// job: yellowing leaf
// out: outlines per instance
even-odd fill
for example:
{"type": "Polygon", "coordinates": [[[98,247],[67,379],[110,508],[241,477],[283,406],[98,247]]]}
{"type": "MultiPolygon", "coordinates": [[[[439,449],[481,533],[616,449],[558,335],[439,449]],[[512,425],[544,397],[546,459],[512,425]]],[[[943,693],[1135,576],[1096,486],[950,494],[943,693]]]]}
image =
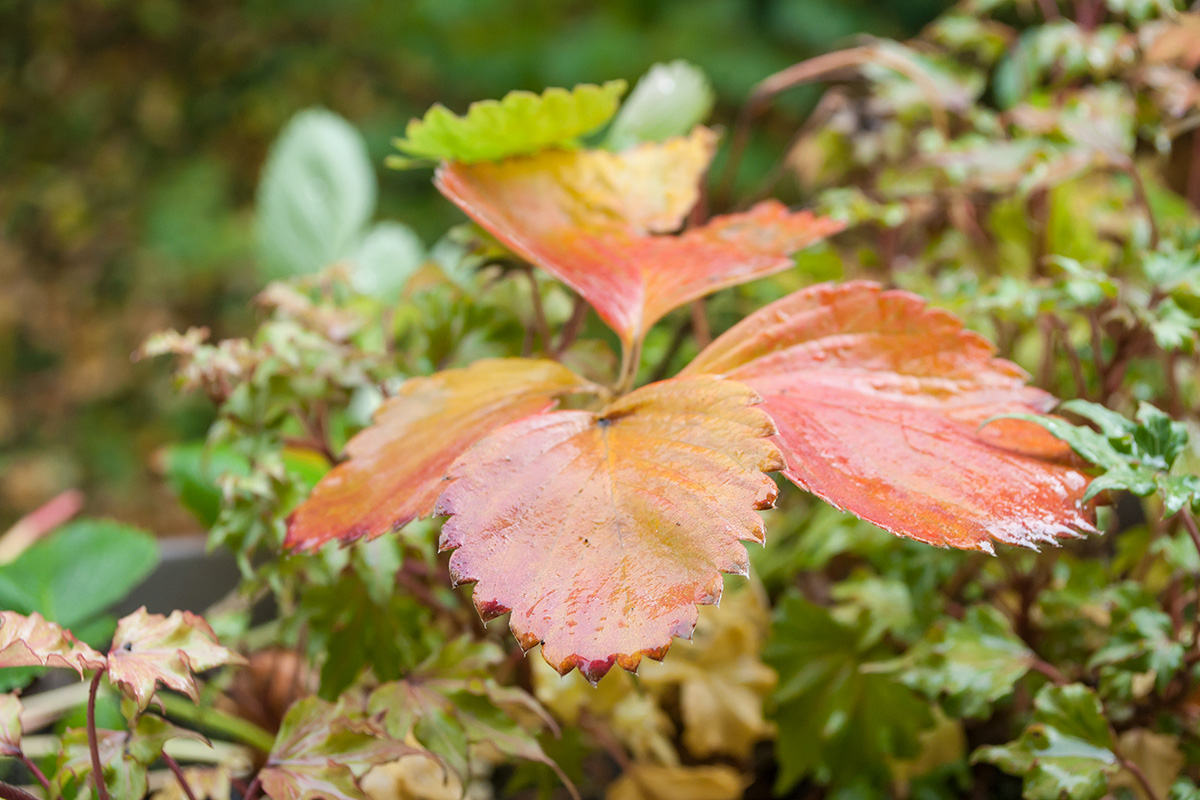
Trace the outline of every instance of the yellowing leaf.
{"type": "Polygon", "coordinates": [[[465,369],[450,370],[405,382],[396,396],[384,402],[376,414],[374,424],[350,440],[345,449],[349,458],[322,478],[307,501],[290,517],[286,546],[310,550],[336,538],[346,542],[365,536],[372,538],[394,530],[431,511],[447,468],[461,453],[490,431],[505,424],[552,408],[556,397],[592,388],[588,382],[554,361],[526,359],[490,359],[478,361],[465,369]]]}
{"type": "MultiPolygon", "coordinates": [[[[424,159],[465,162],[492,161],[511,156],[532,153],[551,147],[570,146],[579,137],[594,130],[612,117],[626,88],[625,80],[614,80],[601,85],[581,84],[570,90],[551,88],[539,95],[525,91],[510,92],[501,101],[487,100],[472,103],[464,116],[455,115],[440,104],[432,106],[422,119],[408,122],[404,138],[394,140],[394,145],[408,156],[424,159]]],[[[393,166],[407,166],[406,159],[392,161],[393,166]]]]}
{"type": "MultiPolygon", "coordinates": [[[[224,765],[215,767],[189,767],[183,769],[183,775],[196,800],[231,800],[231,770],[224,765]]],[[[175,776],[171,775],[164,786],[151,796],[151,800],[191,800],[175,776]]]]}
{"type": "Polygon", "coordinates": [[[244,659],[236,653],[220,646],[213,631],[202,617],[186,611],[175,611],[169,616],[150,614],[143,608],[119,620],[110,651],[108,673],[110,681],[136,702],[140,710],[147,706],[159,682],[197,701],[198,691],[193,674],[227,664],[244,663],[244,659]]]}
{"type": "MultiPolygon", "coordinates": [[[[1116,750],[1123,758],[1135,764],[1146,778],[1155,793],[1154,797],[1160,798],[1169,797],[1171,787],[1185,765],[1186,759],[1181,749],[1178,736],[1154,732],[1141,727],[1121,733],[1116,750]]],[[[1140,800],[1152,800],[1138,780],[1127,769],[1123,769],[1110,781],[1110,788],[1126,787],[1140,800]]]]}
{"type": "Polygon", "coordinates": [[[563,674],[576,667],[594,682],[615,664],[634,670],[644,655],[661,658],[673,636],[689,636],[697,617],[696,604],[716,602],[722,592],[721,572],[747,573],[748,559],[740,540],[763,541],[763,523],[756,510],[771,506],[777,489],[765,472],[782,468],[778,452],[765,438],[774,431],[768,419],[754,407],[758,396],[741,384],[704,377],[655,383],[618,399],[601,412],[557,411],[508,425],[479,442],[449,470],[452,482],[439,499],[436,512],[451,515],[442,530],[441,549],[456,549],[449,564],[455,582],[477,581],[473,601],[486,620],[511,610],[510,627],[526,650],[541,641],[543,657],[563,674]]]}
{"type": "Polygon", "coordinates": [[[794,293],[748,317],[706,348],[683,374],[722,374],[755,388],[780,432],[776,438],[788,463],[784,474],[800,487],[891,532],[935,545],[992,551],[993,540],[1032,547],[1093,531],[1093,512],[1083,501],[1089,478],[1073,465],[1067,447],[1032,422],[1003,420],[981,427],[988,418],[1006,413],[1046,411],[1056,403],[1053,397],[1025,384],[1026,375],[1013,364],[994,357],[994,347],[947,312],[928,308],[918,296],[865,282],[819,285],[794,293]]]}
{"type": "Polygon", "coordinates": [[[105,657],[87,645],[78,641],[71,633],[55,623],[49,622],[36,612],[27,617],[10,611],[0,612],[0,667],[19,667],[42,666],[72,669],[82,676],[84,670],[104,668],[105,657]]]}
{"type": "Polygon", "coordinates": [[[408,756],[395,761],[372,768],[360,781],[363,792],[371,800],[462,800],[464,796],[463,785],[456,772],[445,769],[431,759],[421,756],[408,756]]]}
{"type": "Polygon", "coordinates": [[[765,202],[744,213],[715,218],[706,225],[675,235],[661,235],[677,231],[699,196],[700,181],[716,147],[716,135],[700,126],[687,137],[676,137],[661,143],[648,143],[617,153],[602,151],[553,151],[491,164],[446,164],[438,170],[435,182],[441,192],[516,254],[551,273],[579,292],[628,345],[641,339],[646,330],[669,311],[693,299],[791,267],[791,254],[841,229],[842,224],[804,212],[793,213],[777,202],[765,202]]]}
{"type": "Polygon", "coordinates": [[[737,770],[727,766],[704,766],[690,767],[635,764],[628,769],[607,789],[606,800],[698,800],[736,800],[742,797],[743,791],[748,782],[737,770]]]}
{"type": "Polygon", "coordinates": [[[769,623],[766,599],[758,587],[751,585],[726,594],[721,605],[702,608],[691,646],[672,650],[661,663],[644,665],[639,674],[642,683],[655,694],[664,694],[677,686],[684,726],[683,741],[689,752],[698,759],[724,754],[740,759],[747,759],[755,742],[771,736],[775,727],[764,718],[764,702],[776,683],[776,673],[759,659],[769,623]]]}
{"type": "Polygon", "coordinates": [[[20,718],[23,708],[16,694],[8,694],[0,695],[0,756],[15,756],[21,754],[20,745],[22,733],[22,727],[20,718]]]}

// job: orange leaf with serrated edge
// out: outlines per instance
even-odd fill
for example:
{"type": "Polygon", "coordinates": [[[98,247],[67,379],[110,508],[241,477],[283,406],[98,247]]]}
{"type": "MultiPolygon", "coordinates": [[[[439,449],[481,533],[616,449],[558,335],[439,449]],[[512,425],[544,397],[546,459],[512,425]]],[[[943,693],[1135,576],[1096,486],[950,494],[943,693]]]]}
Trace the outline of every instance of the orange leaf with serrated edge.
{"type": "Polygon", "coordinates": [[[486,359],[465,368],[409,380],[377,411],[374,424],[354,437],[346,446],[347,459],[322,478],[307,501],[291,516],[285,546],[312,550],[333,539],[348,542],[366,535],[372,538],[395,530],[432,510],[447,469],[464,450],[499,426],[552,408],[558,396],[594,388],[589,382],[554,361],[528,359],[486,359]]]}
{"type": "Polygon", "coordinates": [[[444,164],[434,179],[440,191],[519,256],[547,270],[580,293],[628,345],[640,339],[651,325],[671,310],[698,297],[791,267],[791,254],[841,229],[840,223],[805,212],[790,212],[776,201],[764,202],[744,213],[715,218],[707,224],[678,235],[665,235],[677,230],[699,196],[700,182],[714,151],[717,135],[701,126],[690,135],[642,145],[617,153],[602,151],[550,151],[495,163],[444,164]]]}
{"type": "Polygon", "coordinates": [[[510,627],[525,649],[541,642],[543,657],[562,674],[575,667],[595,682],[615,664],[634,670],[644,654],[661,659],[673,636],[689,636],[697,620],[697,605],[719,600],[724,572],[746,574],[748,557],[740,540],[763,542],[763,522],[755,510],[771,507],[777,488],[766,473],[783,467],[779,452],[767,439],[775,430],[766,415],[753,406],[760,398],[745,385],[708,376],[658,382],[619,398],[601,412],[557,411],[506,425],[468,450],[449,471],[450,482],[434,513],[451,515],[442,530],[441,549],[455,549],[449,564],[455,583],[475,581],[474,603],[486,620],[511,610],[510,627]]]}
{"type": "Polygon", "coordinates": [[[779,431],[777,439],[789,467],[783,473],[796,484],[835,505],[899,535],[942,546],[993,551],[992,540],[1032,547],[1093,531],[1092,510],[1081,501],[1089,479],[1073,465],[1068,447],[1032,423],[1008,419],[980,426],[996,414],[1045,412],[1056,403],[1051,395],[1025,384],[1026,376],[1016,365],[994,357],[994,346],[947,311],[928,308],[920,297],[903,291],[885,291],[874,283],[853,282],[840,285],[824,284],[796,292],[750,316],[711,344],[685,369],[684,374],[721,374],[756,388],[779,431]]]}
{"type": "Polygon", "coordinates": [[[21,667],[40,666],[73,669],[82,676],[84,670],[104,668],[106,657],[89,646],[79,641],[67,630],[56,624],[46,620],[36,612],[27,617],[15,612],[0,612],[0,667],[21,667]]]}
{"type": "Polygon", "coordinates": [[[246,663],[240,655],[221,646],[208,623],[201,616],[185,611],[175,611],[169,616],[150,614],[143,607],[118,622],[108,659],[108,674],[110,681],[135,701],[140,709],[146,708],[159,683],[187,695],[195,702],[199,697],[193,674],[227,664],[246,663]]]}

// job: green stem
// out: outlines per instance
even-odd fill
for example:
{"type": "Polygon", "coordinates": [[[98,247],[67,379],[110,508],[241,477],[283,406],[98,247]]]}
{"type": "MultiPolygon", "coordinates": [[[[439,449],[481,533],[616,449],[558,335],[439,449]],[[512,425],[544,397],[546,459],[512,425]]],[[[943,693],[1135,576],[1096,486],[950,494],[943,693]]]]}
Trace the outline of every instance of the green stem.
{"type": "Polygon", "coordinates": [[[195,726],[206,728],[214,732],[223,734],[265,753],[269,753],[274,744],[274,737],[264,729],[244,719],[210,708],[200,707],[181,697],[160,692],[158,698],[162,703],[167,715],[195,726]]]}

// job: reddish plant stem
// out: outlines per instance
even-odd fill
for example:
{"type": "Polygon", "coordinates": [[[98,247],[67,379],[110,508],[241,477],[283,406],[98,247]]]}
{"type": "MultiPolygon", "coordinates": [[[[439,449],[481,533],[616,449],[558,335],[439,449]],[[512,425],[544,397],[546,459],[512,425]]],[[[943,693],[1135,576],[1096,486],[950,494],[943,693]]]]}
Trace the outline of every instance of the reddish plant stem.
{"type": "Polygon", "coordinates": [[[1180,516],[1182,523],[1189,534],[1199,554],[1200,552],[1200,531],[1195,520],[1186,508],[1180,512],[1180,516]]]}
{"type": "Polygon", "coordinates": [[[104,674],[104,670],[97,670],[90,686],[86,714],[87,735],[93,771],[92,778],[100,800],[111,800],[103,777],[102,766],[99,753],[98,740],[95,718],[95,710],[97,694],[100,682],[104,674]]]}
{"type": "Polygon", "coordinates": [[[1049,679],[1055,684],[1061,686],[1069,684],[1071,681],[1059,670],[1050,663],[1035,657],[1029,663],[1030,668],[1040,673],[1049,679]]]}
{"type": "Polygon", "coordinates": [[[0,800],[40,800],[36,796],[17,787],[1,782],[0,783],[0,800]]]}
{"type": "Polygon", "coordinates": [[[163,751],[160,755],[162,760],[175,776],[180,786],[189,800],[197,800],[195,794],[187,781],[179,764],[175,759],[163,751]]]}
{"type": "Polygon", "coordinates": [[[1150,800],[1160,800],[1159,796],[1154,790],[1147,777],[1140,767],[1134,762],[1118,755],[1119,764],[1137,780],[1146,796],[1150,800]]]}
{"type": "Polygon", "coordinates": [[[540,290],[537,282],[537,278],[532,268],[528,268],[524,271],[531,285],[531,302],[533,307],[535,328],[540,339],[543,352],[550,353],[553,348],[553,342],[545,312],[540,290]]]}
{"type": "Polygon", "coordinates": [[[554,357],[559,358],[575,342],[582,330],[587,317],[589,306],[582,296],[576,295],[571,316],[567,321],[561,331],[558,343],[554,349],[554,357]]]}
{"type": "Polygon", "coordinates": [[[256,776],[248,787],[243,799],[244,800],[256,800],[261,791],[261,776],[256,776]]]}
{"type": "Polygon", "coordinates": [[[1118,739],[1117,732],[1110,721],[1108,726],[1113,745],[1114,751],[1118,764],[1132,775],[1139,784],[1149,800],[1160,800],[1159,796],[1152,787],[1146,775],[1136,763],[1115,751],[1117,746],[1118,739]]]}
{"type": "Polygon", "coordinates": [[[45,775],[31,759],[22,752],[18,757],[24,765],[45,789],[48,795],[52,794],[51,784],[45,775]]]}
{"type": "Polygon", "coordinates": [[[1049,316],[1058,331],[1060,340],[1067,355],[1069,364],[1076,387],[1077,396],[1084,399],[1090,399],[1086,378],[1078,352],[1075,347],[1071,344],[1069,330],[1065,322],[1060,318],[1054,315],[1049,316]]]}

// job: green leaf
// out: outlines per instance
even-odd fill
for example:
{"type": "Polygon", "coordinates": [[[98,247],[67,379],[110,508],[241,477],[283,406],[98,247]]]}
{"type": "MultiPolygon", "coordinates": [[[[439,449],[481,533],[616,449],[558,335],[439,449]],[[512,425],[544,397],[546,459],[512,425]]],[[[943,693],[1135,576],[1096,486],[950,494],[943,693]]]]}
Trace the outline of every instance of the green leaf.
{"type": "Polygon", "coordinates": [[[232,473],[245,476],[249,473],[249,461],[228,445],[211,445],[203,441],[174,444],[168,447],[165,452],[163,466],[167,482],[183,506],[189,510],[205,528],[210,528],[215,522],[221,510],[222,494],[217,480],[223,475],[232,473]]]}
{"type": "Polygon", "coordinates": [[[294,116],[272,148],[263,171],[256,200],[258,256],[267,277],[278,278],[311,273],[349,255],[374,211],[376,200],[376,178],[362,137],[344,118],[323,109],[309,109],[294,116]]]}
{"type": "Polygon", "coordinates": [[[395,302],[408,280],[421,266],[425,257],[424,247],[414,231],[408,226],[393,222],[382,222],[372,228],[350,258],[354,265],[352,284],[357,291],[395,302]]]}
{"type": "Polygon", "coordinates": [[[406,679],[382,684],[372,692],[367,704],[368,713],[379,718],[391,736],[401,740],[411,735],[458,773],[464,784],[469,781],[469,748],[486,744],[511,757],[541,763],[555,770],[565,784],[570,785],[566,777],[546,754],[537,740],[536,733],[544,724],[553,725],[548,714],[532,696],[515,687],[500,687],[490,676],[490,671],[504,656],[494,644],[473,642],[467,637],[460,637],[433,654],[406,679]],[[520,725],[518,718],[533,720],[533,725],[520,725]]]}
{"type": "MultiPolygon", "coordinates": [[[[171,739],[183,737],[208,742],[202,735],[176,726],[159,717],[143,713],[132,731],[98,730],[97,737],[100,760],[104,781],[114,798],[142,798],[147,792],[147,768],[158,759],[166,742],[171,739]]],[[[86,781],[93,771],[86,729],[70,729],[62,736],[61,749],[55,781],[60,792],[66,789],[70,780],[86,781]]]]}
{"type": "Polygon", "coordinates": [[[814,605],[792,594],[778,605],[763,660],[779,673],[779,682],[773,695],[778,735],[775,748],[781,769],[775,787],[780,794],[806,777],[839,787],[866,777],[883,786],[889,778],[885,760],[891,757],[910,758],[918,753],[918,733],[934,722],[927,703],[887,672],[875,669],[880,665],[872,650],[861,645],[866,631],[840,622],[826,609],[814,605]]]}
{"type": "Polygon", "coordinates": [[[158,548],[154,537],[131,526],[104,520],[81,520],[69,524],[27,549],[14,561],[0,568],[0,586],[8,587],[2,594],[7,599],[21,597],[33,607],[11,606],[27,614],[37,611],[48,619],[68,628],[76,627],[123,598],[153,570],[158,561],[158,548]]]}
{"type": "Polygon", "coordinates": [[[367,800],[357,780],[373,766],[397,760],[408,755],[427,755],[425,751],[395,740],[360,714],[351,712],[344,703],[333,704],[310,696],[294,704],[286,714],[266,765],[259,773],[264,793],[275,800],[367,800]]]}
{"type": "Polygon", "coordinates": [[[1170,616],[1163,612],[1152,608],[1135,608],[1122,620],[1114,622],[1112,635],[1090,660],[1089,669],[1105,665],[1120,665],[1127,670],[1139,672],[1153,670],[1156,675],[1156,686],[1161,692],[1170,680],[1177,675],[1183,666],[1185,649],[1183,644],[1175,639],[1174,629],[1170,616]]]}
{"type": "Polygon", "coordinates": [[[933,698],[942,696],[949,715],[956,717],[987,717],[994,703],[1012,693],[1016,684],[1028,671],[1033,654],[1013,633],[1007,621],[998,610],[990,606],[972,606],[961,621],[951,621],[917,644],[906,658],[898,662],[903,669],[899,679],[933,698]]]}
{"type": "Polygon", "coordinates": [[[1107,792],[1109,779],[1119,770],[1112,737],[1099,699],[1092,690],[1080,683],[1064,686],[1047,685],[1036,695],[1033,721],[1016,741],[1005,745],[980,748],[973,756],[973,760],[989,762],[1012,774],[1022,776],[1025,781],[1024,797],[1030,800],[1098,800],[1107,792]]]}
{"type": "Polygon", "coordinates": [[[678,60],[663,64],[656,64],[642,77],[621,107],[606,136],[605,146],[618,151],[644,141],[659,142],[675,136],[685,135],[696,125],[702,123],[711,112],[715,101],[715,94],[709,80],[701,69],[683,60],[678,60]]]}
{"type": "MultiPolygon", "coordinates": [[[[472,103],[465,116],[457,116],[440,104],[432,107],[422,119],[409,121],[404,138],[395,140],[394,145],[408,156],[435,161],[459,161],[467,163],[498,160],[511,156],[532,153],[551,147],[570,147],[581,136],[594,130],[611,118],[626,87],[625,81],[617,80],[600,85],[582,84],[569,91],[561,88],[549,88],[539,95],[524,91],[509,92],[501,101],[489,100],[472,103]]],[[[407,159],[389,159],[389,165],[403,168],[410,165],[407,159]]]]}

